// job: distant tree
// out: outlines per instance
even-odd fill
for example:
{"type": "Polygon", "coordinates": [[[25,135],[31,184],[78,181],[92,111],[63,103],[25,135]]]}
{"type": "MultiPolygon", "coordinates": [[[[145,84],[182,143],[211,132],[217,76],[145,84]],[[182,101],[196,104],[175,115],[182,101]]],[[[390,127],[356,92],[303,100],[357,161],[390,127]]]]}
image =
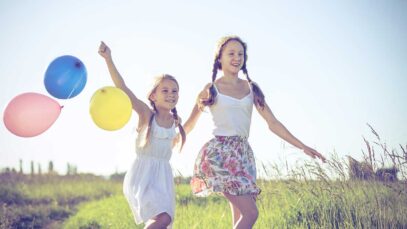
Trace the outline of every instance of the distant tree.
{"type": "Polygon", "coordinates": [[[19,167],[20,165],[19,169],[19,173],[22,174],[23,172],[23,162],[21,158],[19,161],[19,167]]]}
{"type": "Polygon", "coordinates": [[[54,166],[52,161],[49,161],[48,168],[48,172],[49,174],[53,174],[54,172],[54,166]]]}
{"type": "Polygon", "coordinates": [[[110,175],[109,179],[114,181],[118,181],[122,182],[124,180],[125,172],[121,173],[119,173],[116,171],[115,173],[110,175]]]}
{"type": "Polygon", "coordinates": [[[34,170],[34,163],[32,160],[30,164],[31,164],[31,175],[34,175],[35,171],[34,170]]]}
{"type": "Polygon", "coordinates": [[[66,175],[73,175],[71,174],[72,170],[71,172],[71,167],[70,163],[67,163],[67,170],[66,175]]]}
{"type": "Polygon", "coordinates": [[[382,168],[377,169],[376,173],[376,178],[381,181],[390,182],[394,182],[398,180],[397,175],[397,174],[399,170],[395,167],[391,167],[387,168],[384,167],[382,168]]]}
{"type": "Polygon", "coordinates": [[[369,180],[375,179],[376,180],[387,182],[393,182],[398,180],[397,175],[399,169],[394,166],[388,168],[384,167],[376,169],[376,171],[374,171],[374,170],[369,162],[364,161],[360,162],[348,155],[349,165],[349,175],[350,179],[369,180]]]}
{"type": "Polygon", "coordinates": [[[73,165],[74,164],[67,163],[67,171],[66,175],[76,175],[77,173],[77,166],[73,165]]]}
{"type": "Polygon", "coordinates": [[[38,163],[38,175],[41,175],[42,173],[41,165],[42,164],[38,163]]]}

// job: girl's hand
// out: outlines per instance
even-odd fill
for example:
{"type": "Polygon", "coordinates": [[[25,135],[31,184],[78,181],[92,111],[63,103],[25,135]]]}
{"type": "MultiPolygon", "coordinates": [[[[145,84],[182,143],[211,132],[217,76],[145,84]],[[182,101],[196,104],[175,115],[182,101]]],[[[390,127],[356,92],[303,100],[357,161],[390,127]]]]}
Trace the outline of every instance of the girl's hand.
{"type": "Polygon", "coordinates": [[[107,58],[111,58],[111,51],[109,47],[102,41],[99,47],[98,53],[104,58],[107,59],[107,58]]]}
{"type": "Polygon", "coordinates": [[[315,159],[316,158],[322,159],[320,160],[325,163],[326,162],[326,158],[321,154],[314,149],[307,146],[304,146],[303,151],[306,154],[310,156],[315,159]]]}

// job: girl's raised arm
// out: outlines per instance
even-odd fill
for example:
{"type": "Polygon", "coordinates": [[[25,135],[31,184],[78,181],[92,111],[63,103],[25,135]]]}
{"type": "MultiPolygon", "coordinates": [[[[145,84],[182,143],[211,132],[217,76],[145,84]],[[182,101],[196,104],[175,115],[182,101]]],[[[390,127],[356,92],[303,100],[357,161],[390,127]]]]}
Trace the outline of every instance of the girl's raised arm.
{"type": "Polygon", "coordinates": [[[288,130],[274,115],[269,107],[265,101],[264,103],[264,107],[261,107],[257,105],[256,107],[260,115],[264,118],[267,123],[270,130],[278,136],[284,140],[298,148],[303,150],[305,154],[309,155],[313,158],[318,158],[325,162],[325,157],[314,149],[309,147],[303,143],[288,131],[288,130]]]}
{"type": "Polygon", "coordinates": [[[200,104],[200,102],[203,98],[204,99],[208,98],[209,94],[208,89],[209,91],[209,87],[213,84],[208,83],[205,87],[200,93],[197,98],[197,100],[188,119],[183,126],[186,134],[190,133],[192,131],[196,124],[202,112],[202,108],[203,109],[200,104]]]}
{"type": "Polygon", "coordinates": [[[141,127],[145,124],[147,124],[149,120],[152,113],[151,109],[142,101],[137,98],[134,94],[126,85],[122,77],[118,71],[113,61],[110,48],[102,41],[99,47],[98,53],[104,58],[108,68],[110,74],[115,86],[119,88],[125,92],[129,97],[132,103],[133,109],[138,113],[139,117],[139,127],[141,127]]]}

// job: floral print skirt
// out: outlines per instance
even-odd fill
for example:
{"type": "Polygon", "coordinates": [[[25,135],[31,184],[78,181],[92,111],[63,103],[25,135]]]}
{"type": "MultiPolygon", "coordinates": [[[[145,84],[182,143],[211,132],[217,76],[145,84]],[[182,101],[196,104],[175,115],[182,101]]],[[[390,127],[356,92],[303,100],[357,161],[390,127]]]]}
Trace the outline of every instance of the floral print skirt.
{"type": "Polygon", "coordinates": [[[199,153],[194,166],[194,171],[191,183],[192,192],[198,196],[207,196],[213,192],[220,193],[224,192],[234,195],[252,195],[256,196],[260,193],[260,189],[256,186],[256,167],[253,152],[247,140],[247,137],[235,136],[216,136],[205,144],[199,153]]]}

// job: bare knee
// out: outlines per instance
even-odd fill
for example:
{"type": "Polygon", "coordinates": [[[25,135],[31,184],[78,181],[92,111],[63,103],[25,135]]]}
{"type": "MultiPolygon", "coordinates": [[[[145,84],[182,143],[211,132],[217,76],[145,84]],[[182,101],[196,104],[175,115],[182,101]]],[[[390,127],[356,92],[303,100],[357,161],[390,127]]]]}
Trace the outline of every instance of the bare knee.
{"type": "Polygon", "coordinates": [[[161,225],[166,226],[170,225],[172,220],[170,216],[168,216],[170,215],[166,213],[162,213],[157,216],[157,221],[159,221],[161,225]]]}
{"type": "Polygon", "coordinates": [[[246,209],[244,212],[241,212],[241,217],[245,218],[253,222],[255,222],[257,220],[259,213],[257,207],[253,207],[255,208],[246,209]]]}
{"type": "Polygon", "coordinates": [[[238,222],[235,226],[239,226],[235,228],[250,228],[253,226],[257,219],[259,214],[258,211],[255,201],[252,197],[253,196],[246,195],[240,196],[236,196],[226,193],[224,193],[225,196],[233,206],[235,208],[237,208],[240,215],[238,222]]]}
{"type": "Polygon", "coordinates": [[[162,228],[166,228],[171,224],[172,220],[168,213],[161,213],[155,217],[147,224],[145,228],[148,229],[162,228]]]}

